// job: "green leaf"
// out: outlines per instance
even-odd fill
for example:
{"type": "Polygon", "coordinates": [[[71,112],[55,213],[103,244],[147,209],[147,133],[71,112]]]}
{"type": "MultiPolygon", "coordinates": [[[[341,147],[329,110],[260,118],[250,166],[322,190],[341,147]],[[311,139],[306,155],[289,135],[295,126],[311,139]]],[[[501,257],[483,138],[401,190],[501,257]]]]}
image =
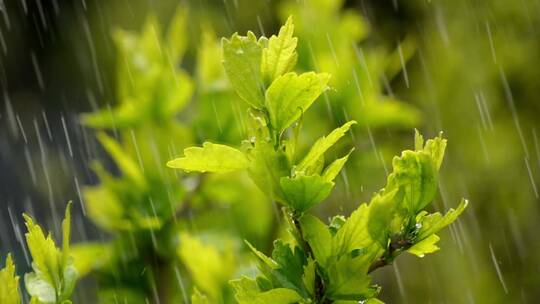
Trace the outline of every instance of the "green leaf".
{"type": "Polygon", "coordinates": [[[400,208],[406,210],[410,215],[414,215],[424,208],[433,200],[437,190],[438,183],[438,174],[436,165],[430,155],[422,151],[403,151],[400,157],[394,157],[393,162],[393,171],[388,177],[387,186],[384,191],[392,191],[398,188],[402,193],[402,200],[399,204],[400,208]]]}
{"type": "Polygon", "coordinates": [[[145,188],[147,185],[143,174],[139,166],[122,148],[117,142],[110,137],[103,133],[99,133],[98,138],[101,143],[107,152],[111,155],[115,162],[123,173],[141,188],[145,188]]]}
{"type": "Polygon", "coordinates": [[[291,72],[280,76],[274,80],[266,92],[266,106],[268,110],[270,118],[270,122],[274,129],[281,133],[302,115],[322,93],[326,88],[331,75],[324,73],[317,74],[313,72],[304,73],[300,75],[291,72]]]}
{"type": "Polygon", "coordinates": [[[303,175],[298,175],[292,178],[290,177],[282,177],[280,180],[280,184],[284,194],[287,205],[291,207],[296,211],[302,213],[321,202],[323,200],[329,195],[334,186],[333,182],[326,181],[323,177],[316,175],[307,176],[303,175]]]}
{"type": "Polygon", "coordinates": [[[98,243],[86,242],[73,245],[70,251],[74,261],[74,265],[78,272],[81,277],[86,275],[91,271],[100,269],[110,261],[113,253],[111,244],[105,243],[98,243]],[[100,259],[96,259],[97,256],[100,259]]]}
{"type": "Polygon", "coordinates": [[[407,251],[408,252],[422,258],[426,255],[424,254],[432,253],[440,249],[436,244],[440,239],[436,234],[433,234],[428,237],[410,247],[407,251]]]}
{"type": "Polygon", "coordinates": [[[310,296],[312,297],[314,296],[316,292],[316,288],[315,283],[317,274],[316,271],[316,267],[317,265],[314,259],[310,258],[308,258],[308,262],[307,263],[304,267],[304,273],[302,279],[304,285],[310,296]]]}
{"type": "Polygon", "coordinates": [[[250,249],[257,257],[257,258],[271,269],[275,269],[278,268],[279,265],[273,260],[269,257],[264,254],[258,250],[250,243],[246,241],[246,243],[250,249]]]}
{"type": "Polygon", "coordinates": [[[303,251],[299,247],[295,247],[294,250],[287,244],[280,240],[276,240],[274,243],[274,249],[272,253],[272,258],[278,265],[276,269],[273,272],[278,278],[283,287],[297,290],[300,294],[307,295],[306,290],[303,284],[303,279],[304,267],[307,263],[307,258],[303,251]]]}
{"type": "Polygon", "coordinates": [[[4,268],[0,270],[0,303],[5,304],[20,304],[21,302],[20,294],[19,289],[19,278],[16,274],[15,270],[15,266],[12,259],[11,254],[8,254],[6,260],[4,268]]]}
{"type": "Polygon", "coordinates": [[[183,5],[179,5],[172,20],[168,30],[167,37],[167,50],[170,57],[171,63],[174,67],[182,57],[185,51],[188,41],[186,28],[188,15],[187,10],[183,5]]]}
{"type": "Polygon", "coordinates": [[[67,205],[65,212],[65,216],[62,222],[62,234],[63,232],[62,241],[62,254],[63,262],[62,260],[63,265],[66,265],[68,261],[69,257],[69,250],[71,226],[71,214],[72,202],[70,201],[67,205]]]}
{"type": "Polygon", "coordinates": [[[182,169],[186,171],[210,172],[215,173],[224,173],[246,169],[249,163],[244,153],[238,150],[228,146],[219,144],[214,144],[209,142],[205,142],[202,147],[192,147],[184,149],[184,157],[175,159],[168,162],[166,166],[173,168],[182,169]]]}
{"type": "Polygon", "coordinates": [[[245,276],[237,280],[230,281],[230,283],[236,291],[236,295],[235,296],[239,304],[295,304],[302,300],[302,298],[295,290],[284,288],[277,288],[266,291],[261,291],[255,280],[245,277],[245,276]]]}
{"type": "Polygon", "coordinates": [[[273,147],[270,143],[263,141],[257,141],[254,147],[247,152],[250,160],[248,172],[250,177],[262,192],[272,199],[280,202],[285,203],[284,195],[280,183],[281,177],[290,175],[290,166],[286,155],[281,150],[275,151],[273,147]]]}
{"type": "Polygon", "coordinates": [[[369,216],[367,229],[372,239],[378,242],[382,248],[386,248],[387,246],[389,235],[393,232],[399,232],[401,229],[401,217],[398,217],[395,210],[396,200],[396,194],[398,193],[398,189],[394,189],[393,191],[386,193],[376,193],[369,204],[369,216]]]}
{"type": "Polygon", "coordinates": [[[37,273],[27,273],[24,278],[26,288],[29,294],[39,302],[37,303],[51,304],[55,304],[57,300],[55,287],[49,282],[42,279],[38,277],[37,273]]]}
{"type": "Polygon", "coordinates": [[[353,212],[343,225],[336,233],[333,239],[332,246],[333,256],[342,256],[351,253],[353,250],[365,248],[371,246],[374,242],[369,233],[368,226],[369,208],[367,204],[362,204],[358,209],[353,212]]]}
{"type": "Polygon", "coordinates": [[[339,128],[335,129],[329,134],[318,139],[307,154],[296,168],[295,167],[296,172],[304,172],[317,163],[317,160],[344,135],[349,130],[352,125],[356,123],[355,121],[349,121],[339,128]]]}
{"type": "Polygon", "coordinates": [[[437,138],[431,139],[428,140],[423,148],[424,152],[428,153],[436,164],[436,168],[439,169],[442,163],[447,143],[447,140],[442,137],[442,131],[437,138]]]}
{"type": "Polygon", "coordinates": [[[61,259],[59,259],[60,253],[56,247],[51,235],[45,236],[40,226],[34,223],[31,217],[25,214],[23,214],[26,224],[28,232],[25,234],[28,248],[33,259],[32,266],[35,272],[40,274],[40,279],[52,286],[57,285],[60,281],[61,266],[60,263],[61,259]]]}
{"type": "Polygon", "coordinates": [[[42,303],[60,303],[69,300],[79,274],[73,264],[73,260],[69,252],[70,222],[71,217],[70,213],[71,205],[71,201],[66,208],[65,218],[62,223],[63,234],[62,251],[57,248],[50,234],[46,237],[40,227],[33,222],[32,218],[23,213],[28,231],[25,236],[33,260],[32,265],[34,272],[25,275],[25,284],[30,295],[38,301],[42,303]]]}
{"type": "Polygon", "coordinates": [[[210,304],[209,299],[196,288],[195,287],[191,297],[191,303],[194,304],[210,304]]]}
{"type": "Polygon", "coordinates": [[[248,32],[246,37],[240,36],[236,33],[229,39],[222,38],[223,58],[223,62],[227,76],[238,95],[246,102],[252,106],[261,109],[264,105],[264,91],[263,82],[261,76],[261,65],[263,44],[262,41],[258,41],[252,32],[248,32]]]}
{"type": "Polygon", "coordinates": [[[347,161],[350,155],[354,150],[354,149],[355,148],[351,149],[349,153],[343,157],[335,160],[329,166],[325,168],[322,174],[323,179],[327,181],[333,181],[335,178],[339,173],[347,161]]]}
{"type": "Polygon", "coordinates": [[[370,247],[364,254],[354,257],[351,255],[346,255],[339,257],[337,261],[328,268],[329,284],[326,293],[329,298],[333,300],[353,300],[358,301],[367,299],[375,296],[379,292],[378,288],[371,286],[371,278],[367,273],[372,260],[378,255],[379,250],[375,247],[370,247]]]}
{"type": "Polygon", "coordinates": [[[283,74],[292,70],[296,64],[298,55],[296,52],[297,38],[293,37],[294,27],[292,20],[290,16],[280,30],[278,36],[273,35],[268,42],[268,47],[263,50],[262,61],[262,73],[270,82],[283,74]]]}
{"type": "Polygon", "coordinates": [[[313,253],[314,257],[318,264],[325,268],[327,263],[327,261],[331,254],[332,248],[332,236],[328,227],[324,223],[314,216],[306,214],[300,218],[300,223],[302,230],[303,236],[310,246],[313,253]]]}
{"type": "Polygon", "coordinates": [[[229,245],[222,252],[212,245],[203,243],[201,240],[187,233],[180,234],[180,244],[177,250],[179,256],[181,260],[187,268],[197,288],[198,288],[206,294],[212,299],[218,299],[222,288],[233,274],[235,267],[235,261],[233,253],[229,245]]]}
{"type": "Polygon", "coordinates": [[[420,226],[417,236],[416,240],[423,240],[436,233],[456,220],[459,215],[464,211],[468,204],[468,200],[462,199],[460,203],[456,209],[451,208],[444,216],[439,212],[427,215],[424,213],[419,214],[417,217],[417,222],[420,226]]]}

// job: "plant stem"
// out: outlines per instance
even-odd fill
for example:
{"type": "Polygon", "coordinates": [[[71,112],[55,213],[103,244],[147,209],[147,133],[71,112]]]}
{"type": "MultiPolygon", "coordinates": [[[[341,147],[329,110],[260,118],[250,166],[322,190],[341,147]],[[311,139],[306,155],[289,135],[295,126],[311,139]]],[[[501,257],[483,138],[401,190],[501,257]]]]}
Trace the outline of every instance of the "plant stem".
{"type": "Polygon", "coordinates": [[[400,236],[392,240],[382,257],[372,263],[368,270],[369,274],[377,269],[391,264],[396,257],[404,250],[408,249],[412,244],[410,240],[401,236],[400,236]]]}

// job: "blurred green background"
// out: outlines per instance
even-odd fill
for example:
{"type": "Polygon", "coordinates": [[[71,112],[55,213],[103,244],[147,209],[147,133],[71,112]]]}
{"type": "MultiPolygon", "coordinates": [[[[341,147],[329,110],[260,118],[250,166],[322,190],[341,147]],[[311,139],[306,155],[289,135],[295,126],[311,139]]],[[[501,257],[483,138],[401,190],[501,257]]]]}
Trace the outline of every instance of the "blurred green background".
{"type": "MultiPolygon", "coordinates": [[[[306,0],[290,1],[220,0],[212,1],[3,1],[0,5],[0,81],[2,90],[0,116],[0,253],[15,252],[20,269],[28,269],[22,247],[20,212],[33,212],[50,230],[57,231],[65,201],[71,200],[83,207],[82,187],[99,183],[97,177],[90,169],[90,160],[99,159],[114,171],[112,161],[96,141],[94,131],[79,124],[80,114],[113,106],[116,102],[116,70],[118,59],[110,33],[115,27],[139,32],[149,14],[153,14],[164,28],[169,24],[177,6],[181,4],[188,6],[188,45],[181,67],[194,75],[204,27],[213,28],[216,38],[250,30],[258,34],[274,34],[289,14],[294,15],[299,41],[299,69],[313,69],[332,73],[334,90],[319,101],[314,114],[305,118],[306,143],[348,118],[358,120],[351,143],[356,149],[332,197],[315,211],[322,217],[349,212],[382,186],[393,155],[411,146],[415,127],[431,138],[442,130],[449,142],[440,182],[440,194],[432,208],[443,210],[456,206],[461,196],[470,199],[469,208],[455,225],[442,234],[441,251],[421,259],[411,256],[401,257],[395,264],[376,273],[374,281],[384,287],[380,298],[389,303],[536,303],[540,295],[540,215],[538,193],[540,169],[540,103],[537,99],[540,86],[540,0],[371,1],[306,0]]],[[[189,122],[195,137],[194,142],[224,136],[219,140],[239,143],[238,134],[226,135],[207,129],[205,120],[196,120],[197,106],[192,104],[179,118],[189,122]]],[[[74,217],[74,241],[109,239],[84,214],[80,207],[74,217]]],[[[93,303],[97,284],[91,277],[78,286],[76,303],[93,303]]],[[[274,210],[266,205],[259,211],[273,215],[274,210]]],[[[257,240],[259,235],[243,236],[257,240]]]]}

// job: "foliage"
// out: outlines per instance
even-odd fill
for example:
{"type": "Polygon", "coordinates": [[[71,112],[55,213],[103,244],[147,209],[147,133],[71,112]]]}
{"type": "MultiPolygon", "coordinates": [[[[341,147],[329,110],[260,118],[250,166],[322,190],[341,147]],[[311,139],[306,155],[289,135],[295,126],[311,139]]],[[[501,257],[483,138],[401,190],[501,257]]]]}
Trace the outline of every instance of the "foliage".
{"type": "Polygon", "coordinates": [[[233,86],[240,97],[247,103],[252,120],[249,140],[244,141],[239,149],[208,143],[202,148],[186,148],[184,157],[169,161],[168,166],[189,171],[220,173],[235,170],[247,170],[251,178],[264,193],[282,205],[290,226],[289,231],[294,240],[290,243],[280,240],[275,240],[272,256],[268,257],[248,244],[257,257],[261,275],[254,279],[246,277],[231,282],[236,291],[236,299],[241,303],[327,303],[337,301],[373,301],[380,289],[371,283],[370,272],[391,262],[404,250],[420,256],[435,251],[438,238],[435,233],[455,220],[466,206],[466,200],[455,210],[451,210],[444,216],[438,213],[430,214],[422,210],[435,198],[438,172],[447,142],[440,136],[425,142],[417,131],[414,151],[405,151],[393,160],[393,171],[388,177],[386,187],[374,195],[369,204],[363,204],[348,218],[339,217],[330,227],[307,212],[327,197],[334,186],[334,180],[349,155],[339,159],[328,165],[325,160],[325,152],[347,133],[355,121],[350,121],[315,142],[305,155],[299,157],[296,147],[301,125],[298,121],[311,105],[327,88],[329,74],[309,72],[298,75],[290,71],[298,58],[290,46],[296,46],[296,38],[292,37],[292,22],[289,18],[276,37],[257,39],[251,31],[245,36],[234,35],[229,39],[223,39],[224,66],[233,86]],[[287,46],[284,58],[275,59],[276,40],[287,46]],[[267,74],[267,70],[280,72],[267,74]],[[251,81],[245,81],[246,73],[251,81]],[[274,65],[269,67],[265,66],[270,62],[274,65]]]}
{"type": "MultiPolygon", "coordinates": [[[[72,304],[71,298],[78,276],[78,272],[74,264],[74,260],[70,250],[71,218],[71,201],[67,206],[65,213],[65,217],[62,223],[62,243],[61,248],[57,248],[50,232],[46,237],[40,225],[35,224],[30,216],[23,214],[28,232],[25,234],[27,244],[32,260],[32,266],[33,272],[25,274],[24,279],[26,290],[31,297],[30,303],[35,304],[72,304]]],[[[7,256],[5,269],[0,270],[0,297],[1,303],[12,304],[22,303],[19,291],[19,278],[15,273],[15,268],[11,255],[7,256]]]]}
{"type": "Polygon", "coordinates": [[[15,266],[12,259],[11,254],[8,254],[5,264],[4,268],[0,270],[0,302],[7,304],[17,304],[21,303],[20,295],[19,290],[19,278],[15,272],[15,266]]]}
{"type": "MultiPolygon", "coordinates": [[[[276,35],[258,38],[252,31],[243,36],[236,33],[218,42],[211,27],[203,24],[193,72],[183,65],[184,55],[189,52],[187,7],[178,7],[166,32],[162,30],[156,18],[149,17],[140,33],[115,30],[113,36],[117,54],[116,105],[82,116],[82,124],[96,130],[99,143],[116,168],[110,169],[109,161],[94,161],[92,167],[100,183],[82,189],[89,218],[108,235],[103,241],[70,245],[70,205],[66,208],[61,249],[29,216],[24,215],[28,231],[26,237],[34,271],[25,275],[24,282],[32,303],[69,304],[77,279],[91,274],[98,280],[98,303],[233,303],[382,303],[377,299],[381,288],[372,282],[371,272],[392,263],[403,251],[420,257],[438,250],[439,231],[456,220],[468,204],[465,200],[445,214],[429,213],[425,210],[435,198],[446,142],[442,135],[426,141],[417,131],[414,150],[407,150],[394,158],[385,186],[348,216],[337,215],[324,222],[312,211],[330,196],[354,149],[349,147],[353,128],[412,127],[420,120],[416,108],[385,94],[381,83],[372,80],[396,75],[402,66],[396,67],[395,54],[378,51],[365,58],[356,45],[368,31],[360,16],[350,12],[341,13],[339,2],[308,1],[304,11],[293,3],[282,6],[295,17],[299,38],[295,37],[295,25],[290,15],[276,35]],[[321,32],[310,34],[309,23],[318,18],[333,50],[319,46],[321,32]],[[323,97],[344,111],[329,118],[317,101],[323,97]],[[185,147],[183,156],[167,162],[167,166],[188,172],[217,173],[221,175],[190,175],[164,168],[165,160],[177,154],[179,147],[185,147]],[[284,221],[273,214],[271,200],[282,206],[284,221]],[[253,253],[259,274],[254,277],[253,257],[247,253],[253,253]]],[[[12,259],[8,254],[5,268],[0,271],[0,299],[2,303],[20,303],[19,286],[12,259]]]]}

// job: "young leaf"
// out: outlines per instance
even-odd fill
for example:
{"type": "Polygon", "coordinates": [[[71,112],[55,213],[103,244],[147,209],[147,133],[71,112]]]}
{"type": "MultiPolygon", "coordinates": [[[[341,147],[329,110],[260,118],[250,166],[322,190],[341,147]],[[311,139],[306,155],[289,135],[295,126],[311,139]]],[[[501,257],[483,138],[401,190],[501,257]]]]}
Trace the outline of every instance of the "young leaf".
{"type": "Polygon", "coordinates": [[[307,170],[315,164],[316,164],[318,159],[344,135],[349,130],[352,125],[356,123],[355,121],[349,121],[339,128],[335,129],[329,134],[318,139],[307,154],[300,163],[295,169],[298,172],[303,172],[307,170]]]}
{"type": "Polygon", "coordinates": [[[171,168],[183,169],[188,172],[193,171],[201,172],[224,173],[246,169],[249,163],[247,158],[243,152],[228,146],[219,144],[214,144],[209,142],[205,142],[202,147],[191,147],[184,149],[184,157],[175,159],[168,162],[167,166],[171,168]]]}
{"type": "Polygon", "coordinates": [[[12,259],[11,254],[8,254],[6,260],[4,268],[0,270],[0,303],[5,304],[20,304],[21,302],[19,290],[19,278],[15,272],[15,266],[12,259]]]}
{"type": "Polygon", "coordinates": [[[307,110],[326,88],[330,75],[325,73],[321,73],[317,74],[313,72],[304,73],[300,75],[291,72],[281,76],[274,80],[266,92],[266,106],[268,109],[270,117],[270,122],[274,129],[281,133],[284,130],[300,117],[301,114],[307,110]]]}
{"type": "Polygon", "coordinates": [[[402,200],[399,204],[400,208],[406,209],[409,214],[414,215],[427,206],[433,199],[436,193],[437,189],[438,174],[436,165],[430,155],[422,151],[417,152],[411,151],[403,151],[400,157],[394,157],[393,162],[393,172],[389,175],[387,184],[386,191],[391,191],[397,188],[403,191],[402,200]]]}
{"type": "Polygon", "coordinates": [[[33,222],[32,218],[23,213],[28,231],[26,234],[27,243],[33,260],[32,267],[34,272],[25,275],[25,285],[30,295],[39,303],[61,303],[68,301],[75,286],[78,275],[77,271],[73,264],[73,260],[70,255],[69,250],[70,224],[71,214],[70,216],[71,205],[71,201],[65,211],[65,218],[62,224],[63,234],[62,251],[57,248],[50,234],[46,238],[40,227],[33,222]]]}
{"type": "Polygon", "coordinates": [[[371,200],[369,206],[369,217],[367,227],[367,229],[372,239],[378,242],[382,248],[387,248],[388,239],[390,232],[398,232],[401,228],[401,218],[397,217],[395,205],[399,199],[395,199],[398,194],[398,189],[395,189],[387,193],[377,193],[371,200]],[[399,224],[392,223],[395,217],[395,221],[399,224]],[[394,224],[399,227],[394,227],[394,224]]]}
{"type": "Polygon", "coordinates": [[[235,34],[229,39],[222,38],[223,58],[223,62],[225,69],[227,75],[238,95],[247,103],[256,108],[262,108],[264,105],[264,91],[263,82],[261,78],[261,62],[263,43],[257,40],[255,36],[252,32],[248,32],[246,37],[235,34]]]}
{"type": "Polygon", "coordinates": [[[302,213],[321,202],[323,200],[329,195],[335,184],[326,180],[322,177],[318,175],[304,176],[306,175],[298,175],[292,178],[290,177],[282,177],[280,180],[280,184],[284,194],[286,202],[286,204],[293,208],[293,210],[302,213]]]}
{"type": "Polygon", "coordinates": [[[270,82],[283,74],[292,70],[296,63],[298,55],[296,54],[297,38],[293,37],[294,27],[291,16],[286,20],[286,24],[281,27],[278,36],[271,36],[268,42],[268,47],[263,50],[262,59],[262,73],[270,82]]]}
{"type": "Polygon", "coordinates": [[[420,226],[417,236],[416,240],[422,240],[427,238],[431,235],[436,233],[456,220],[459,215],[464,211],[468,204],[468,200],[463,199],[462,200],[456,209],[451,208],[444,216],[439,212],[427,215],[421,214],[417,217],[417,221],[420,226]]]}
{"type": "Polygon", "coordinates": [[[436,244],[440,239],[437,235],[433,234],[428,237],[410,247],[407,251],[408,252],[415,255],[419,257],[423,257],[426,255],[424,254],[432,253],[440,249],[436,244]]]}
{"type": "Polygon", "coordinates": [[[341,158],[337,159],[331,163],[328,167],[325,168],[322,174],[323,179],[327,181],[333,181],[335,178],[339,173],[347,161],[350,155],[354,150],[354,147],[348,154],[341,158]]]}

